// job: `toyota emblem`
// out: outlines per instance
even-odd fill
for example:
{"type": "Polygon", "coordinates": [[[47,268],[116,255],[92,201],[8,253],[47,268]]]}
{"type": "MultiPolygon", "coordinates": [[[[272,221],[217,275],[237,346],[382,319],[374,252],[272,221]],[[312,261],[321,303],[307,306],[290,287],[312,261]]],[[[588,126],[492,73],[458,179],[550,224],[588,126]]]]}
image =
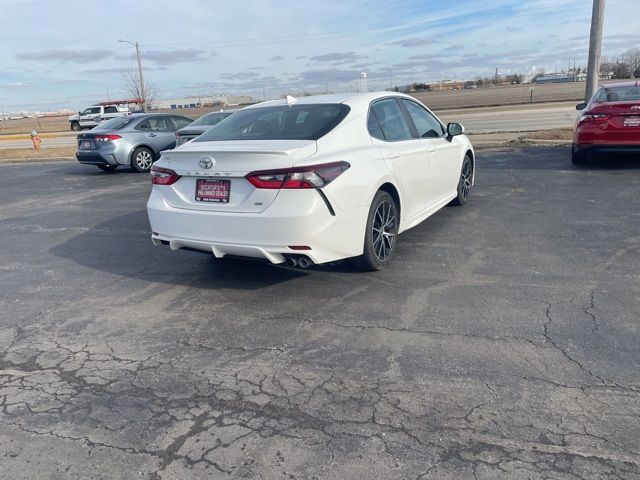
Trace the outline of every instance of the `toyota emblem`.
{"type": "Polygon", "coordinates": [[[640,105],[635,105],[631,107],[631,110],[634,111],[640,111],[640,105]]]}
{"type": "Polygon", "coordinates": [[[199,163],[200,166],[205,169],[209,169],[213,166],[215,162],[212,158],[207,156],[204,156],[200,158],[199,163]]]}

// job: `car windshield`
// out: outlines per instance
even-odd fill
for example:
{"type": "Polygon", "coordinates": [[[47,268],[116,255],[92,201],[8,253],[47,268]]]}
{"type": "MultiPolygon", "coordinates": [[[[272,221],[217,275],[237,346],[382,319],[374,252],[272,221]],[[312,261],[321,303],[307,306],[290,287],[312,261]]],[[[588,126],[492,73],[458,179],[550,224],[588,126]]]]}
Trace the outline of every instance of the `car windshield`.
{"type": "Polygon", "coordinates": [[[193,142],[239,140],[316,140],[330,131],[341,122],[350,110],[348,106],[341,104],[302,104],[300,105],[286,105],[251,108],[238,111],[194,140],[193,142]]]}
{"type": "Polygon", "coordinates": [[[627,87],[602,88],[596,93],[595,102],[600,103],[623,101],[640,101],[640,87],[632,86],[627,87]]]}
{"type": "Polygon", "coordinates": [[[233,112],[223,113],[217,112],[219,113],[213,113],[207,114],[203,116],[192,122],[190,126],[212,126],[218,124],[222,120],[232,114],[233,112]]]}
{"type": "Polygon", "coordinates": [[[111,119],[99,124],[98,127],[100,129],[104,129],[117,130],[123,128],[128,125],[132,123],[136,118],[131,116],[125,117],[119,117],[111,119]]]}

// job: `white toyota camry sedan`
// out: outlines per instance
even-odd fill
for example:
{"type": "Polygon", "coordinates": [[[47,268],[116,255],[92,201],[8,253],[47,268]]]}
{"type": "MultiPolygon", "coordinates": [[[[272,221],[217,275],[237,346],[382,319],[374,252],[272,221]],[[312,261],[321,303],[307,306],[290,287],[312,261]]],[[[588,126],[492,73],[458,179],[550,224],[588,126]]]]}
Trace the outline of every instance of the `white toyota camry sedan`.
{"type": "Polygon", "coordinates": [[[411,97],[399,93],[379,92],[375,93],[328,95],[285,99],[258,104],[238,111],[189,143],[164,153],[151,169],[153,187],[147,206],[154,244],[183,249],[211,252],[215,257],[234,256],[263,258],[274,264],[302,267],[349,258],[363,270],[383,269],[393,256],[400,233],[415,226],[449,203],[461,205],[468,200],[474,180],[475,160],[474,151],[460,124],[451,123],[446,126],[426,107],[411,97]]]}

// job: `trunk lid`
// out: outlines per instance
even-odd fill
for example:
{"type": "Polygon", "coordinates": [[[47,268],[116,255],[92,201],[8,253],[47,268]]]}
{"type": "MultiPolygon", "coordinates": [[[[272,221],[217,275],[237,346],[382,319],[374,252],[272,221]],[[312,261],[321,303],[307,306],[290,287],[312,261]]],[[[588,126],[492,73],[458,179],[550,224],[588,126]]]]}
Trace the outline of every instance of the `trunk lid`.
{"type": "Polygon", "coordinates": [[[619,127],[623,127],[625,120],[627,120],[631,117],[640,117],[640,101],[635,101],[633,102],[620,102],[600,104],[591,109],[589,113],[594,114],[603,114],[609,116],[609,120],[613,126],[619,127]]]}
{"type": "Polygon", "coordinates": [[[194,142],[188,143],[174,150],[164,153],[160,166],[174,170],[181,177],[175,184],[162,189],[165,201],[171,206],[177,208],[235,213],[258,213],[264,211],[275,199],[279,191],[275,189],[256,189],[244,176],[251,171],[290,168],[301,160],[316,154],[316,142],[312,140],[267,140],[265,141],[242,141],[194,142]],[[229,182],[229,196],[228,203],[203,202],[196,199],[196,185],[198,179],[225,180],[229,182]],[[214,164],[209,168],[203,168],[200,163],[204,156],[214,164]]]}
{"type": "Polygon", "coordinates": [[[103,131],[97,128],[93,128],[90,132],[85,133],[81,133],[77,135],[77,148],[80,150],[85,150],[100,149],[105,142],[96,139],[96,135],[103,135],[112,134],[117,135],[118,133],[110,129],[103,131]]]}
{"type": "Polygon", "coordinates": [[[591,109],[589,113],[599,115],[608,115],[599,121],[600,129],[598,136],[599,140],[611,143],[625,144],[630,143],[637,143],[640,132],[640,101],[634,101],[630,102],[617,102],[600,104],[591,109]]]}
{"type": "Polygon", "coordinates": [[[182,136],[199,136],[213,126],[196,126],[194,127],[186,127],[182,129],[177,131],[177,135],[178,134],[182,136]]]}

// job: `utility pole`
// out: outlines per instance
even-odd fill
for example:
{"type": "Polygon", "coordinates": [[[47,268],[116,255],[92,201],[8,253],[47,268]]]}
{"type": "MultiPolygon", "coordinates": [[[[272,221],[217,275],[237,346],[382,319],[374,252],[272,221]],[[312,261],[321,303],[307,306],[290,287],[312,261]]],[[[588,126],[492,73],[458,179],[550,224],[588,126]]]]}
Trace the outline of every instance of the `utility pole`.
{"type": "Polygon", "coordinates": [[[142,66],[141,61],[140,51],[138,42],[136,40],[135,44],[137,59],[139,74],[140,82],[140,86],[142,98],[142,106],[143,112],[147,112],[147,106],[145,90],[144,83],[142,66]]]}
{"type": "Polygon", "coordinates": [[[603,31],[605,0],[593,0],[592,20],[590,34],[590,39],[585,97],[585,101],[587,104],[593,95],[599,80],[599,75],[601,55],[601,48],[603,31]]]}
{"type": "Polygon", "coordinates": [[[137,60],[139,77],[140,87],[140,93],[142,104],[142,108],[143,112],[147,112],[147,106],[143,74],[140,51],[139,45],[137,41],[133,43],[129,41],[120,39],[118,42],[123,43],[127,43],[135,47],[136,51],[137,60]]]}

